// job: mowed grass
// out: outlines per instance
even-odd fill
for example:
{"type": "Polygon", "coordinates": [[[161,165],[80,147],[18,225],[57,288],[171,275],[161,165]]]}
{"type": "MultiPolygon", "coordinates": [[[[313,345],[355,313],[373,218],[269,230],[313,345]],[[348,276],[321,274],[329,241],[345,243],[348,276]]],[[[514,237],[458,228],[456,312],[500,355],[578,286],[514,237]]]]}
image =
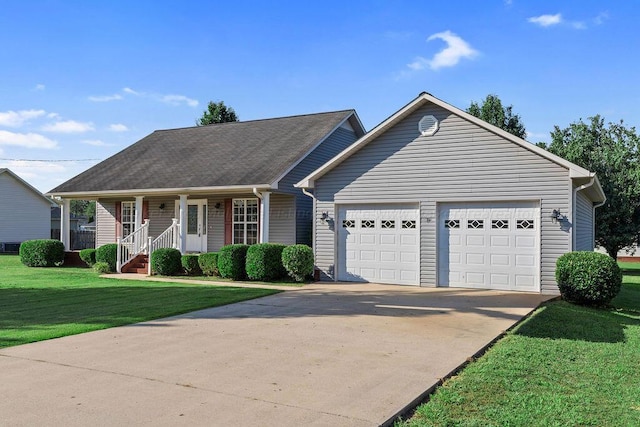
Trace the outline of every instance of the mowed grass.
{"type": "Polygon", "coordinates": [[[484,355],[438,389],[428,402],[420,406],[409,421],[395,423],[403,427],[430,426],[640,426],[640,264],[620,263],[625,274],[622,292],[612,301],[613,309],[602,310],[572,305],[562,301],[555,301],[545,305],[501,340],[484,355]]]}
{"type": "Polygon", "coordinates": [[[0,348],[17,345],[165,317],[205,308],[223,305],[274,294],[278,290],[256,289],[127,280],[103,279],[91,269],[81,268],[29,268],[22,265],[18,256],[0,256],[0,348]]]}

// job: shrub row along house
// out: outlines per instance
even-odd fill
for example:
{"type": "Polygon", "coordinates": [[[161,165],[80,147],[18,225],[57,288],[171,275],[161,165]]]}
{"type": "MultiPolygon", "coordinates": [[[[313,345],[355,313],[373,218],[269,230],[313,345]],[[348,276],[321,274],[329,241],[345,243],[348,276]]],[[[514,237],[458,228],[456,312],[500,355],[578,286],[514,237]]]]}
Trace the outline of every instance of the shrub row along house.
{"type": "Polygon", "coordinates": [[[596,175],[427,94],[423,93],[366,134],[354,110],[158,131],[49,192],[62,199],[63,211],[68,212],[70,198],[97,199],[97,246],[125,237],[123,262],[151,246],[173,244],[183,252],[215,251],[226,243],[313,243],[317,267],[323,280],[356,281],[426,286],[468,287],[558,293],[554,272],[556,258],[570,250],[593,250],[595,208],[606,200],[596,175]]]}

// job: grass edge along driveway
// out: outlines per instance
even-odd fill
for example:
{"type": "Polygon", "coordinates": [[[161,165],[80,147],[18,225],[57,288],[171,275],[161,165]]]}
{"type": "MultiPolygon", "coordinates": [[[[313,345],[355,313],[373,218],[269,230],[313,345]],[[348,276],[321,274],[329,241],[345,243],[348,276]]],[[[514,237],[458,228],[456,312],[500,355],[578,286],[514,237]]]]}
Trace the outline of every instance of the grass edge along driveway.
{"type": "Polygon", "coordinates": [[[29,268],[22,265],[18,256],[2,255],[0,259],[0,348],[23,344],[167,317],[201,309],[234,303],[273,294],[281,291],[253,288],[220,287],[194,284],[105,279],[91,269],[83,268],[29,268]]]}
{"type": "Polygon", "coordinates": [[[433,394],[428,402],[418,407],[410,420],[395,424],[402,427],[435,426],[609,426],[640,426],[640,310],[640,263],[620,263],[625,275],[622,292],[612,301],[613,309],[602,310],[572,305],[560,300],[545,304],[530,317],[511,331],[484,355],[447,381],[433,394]]]}

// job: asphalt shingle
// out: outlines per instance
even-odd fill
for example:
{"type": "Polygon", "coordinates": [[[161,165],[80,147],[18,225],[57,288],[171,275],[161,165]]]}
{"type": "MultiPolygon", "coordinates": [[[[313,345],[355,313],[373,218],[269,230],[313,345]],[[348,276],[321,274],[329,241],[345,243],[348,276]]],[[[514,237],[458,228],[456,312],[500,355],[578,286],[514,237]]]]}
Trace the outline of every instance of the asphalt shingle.
{"type": "Polygon", "coordinates": [[[156,131],[116,154],[53,189],[49,193],[55,193],[175,188],[208,187],[265,184],[271,183],[304,155],[354,111],[344,110],[332,112],[241,122],[234,122],[204,126],[156,131]]]}

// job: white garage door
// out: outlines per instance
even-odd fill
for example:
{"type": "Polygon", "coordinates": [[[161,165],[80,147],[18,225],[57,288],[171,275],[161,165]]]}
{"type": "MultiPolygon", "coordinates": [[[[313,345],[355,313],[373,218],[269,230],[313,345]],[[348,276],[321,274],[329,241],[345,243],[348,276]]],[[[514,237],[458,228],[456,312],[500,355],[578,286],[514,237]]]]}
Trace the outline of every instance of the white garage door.
{"type": "Polygon", "coordinates": [[[530,202],[508,202],[510,203],[460,204],[443,204],[439,210],[438,223],[438,285],[442,286],[529,291],[539,291],[539,237],[540,217],[538,204],[530,202]]]}
{"type": "Polygon", "coordinates": [[[338,230],[338,280],[347,281],[362,281],[393,284],[419,285],[419,212],[417,206],[397,205],[364,205],[359,206],[340,206],[338,210],[338,218],[336,226],[338,230]]]}

